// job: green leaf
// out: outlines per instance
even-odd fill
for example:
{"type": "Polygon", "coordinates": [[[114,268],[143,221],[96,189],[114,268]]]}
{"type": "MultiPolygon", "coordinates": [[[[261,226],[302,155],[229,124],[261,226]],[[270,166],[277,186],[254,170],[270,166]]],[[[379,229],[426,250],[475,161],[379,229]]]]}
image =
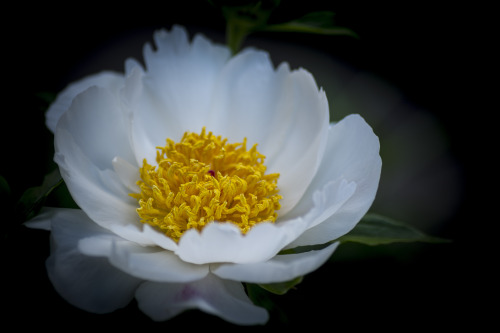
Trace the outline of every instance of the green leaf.
{"type": "Polygon", "coordinates": [[[424,233],[415,228],[384,216],[373,213],[370,213],[365,215],[357,225],[347,234],[337,239],[325,243],[312,245],[300,246],[280,251],[278,254],[283,255],[294,254],[320,250],[335,242],[345,243],[350,242],[355,243],[359,243],[367,245],[379,245],[395,243],[423,242],[432,243],[446,243],[451,241],[443,238],[431,236],[424,233]]]}
{"type": "Polygon", "coordinates": [[[11,191],[7,181],[4,177],[0,175],[0,198],[2,198],[2,200],[5,198],[9,197],[11,193],[11,191]]]}
{"type": "Polygon", "coordinates": [[[268,309],[272,308],[273,304],[273,303],[270,299],[268,293],[258,285],[257,284],[249,283],[245,283],[247,294],[254,304],[265,307],[267,309],[268,309]]]}
{"type": "Polygon", "coordinates": [[[46,175],[41,186],[35,187],[30,188],[23,193],[17,204],[17,213],[19,217],[23,222],[28,220],[36,215],[42,207],[45,200],[50,193],[60,185],[64,182],[59,172],[59,168],[57,168],[46,175]]]}
{"type": "Polygon", "coordinates": [[[275,321],[281,324],[286,324],[288,321],[287,314],[280,306],[276,301],[277,295],[273,294],[262,288],[262,285],[255,284],[249,283],[245,283],[246,291],[248,296],[255,305],[260,306],[266,309],[270,312],[271,316],[271,320],[275,321]]]}
{"type": "Polygon", "coordinates": [[[246,291],[249,297],[254,304],[265,308],[270,312],[272,318],[278,323],[286,323],[289,321],[287,315],[277,302],[279,295],[283,295],[303,280],[302,275],[292,280],[280,283],[264,284],[245,283],[246,291]]]}
{"type": "Polygon", "coordinates": [[[334,13],[329,11],[321,11],[309,13],[299,18],[287,22],[271,24],[269,22],[273,11],[277,9],[280,4],[280,0],[259,0],[233,1],[213,1],[208,1],[216,7],[219,7],[226,21],[226,42],[233,54],[236,54],[240,49],[243,42],[247,36],[255,32],[261,31],[280,32],[296,32],[327,35],[340,35],[358,37],[351,29],[344,27],[336,26],[333,21],[334,13]]]}
{"type": "Polygon", "coordinates": [[[297,254],[311,251],[315,251],[320,250],[325,248],[337,240],[333,240],[322,244],[318,244],[301,246],[284,250],[282,250],[277,254],[280,255],[297,254]]]}
{"type": "Polygon", "coordinates": [[[345,27],[341,27],[334,25],[333,20],[334,13],[327,11],[322,11],[318,12],[314,12],[307,14],[301,18],[284,23],[268,25],[261,30],[265,31],[282,32],[297,32],[318,34],[327,35],[344,35],[358,38],[358,35],[351,30],[345,27]]]}
{"type": "Polygon", "coordinates": [[[292,288],[293,288],[303,280],[303,276],[300,276],[292,280],[283,282],[267,284],[259,284],[260,287],[270,292],[275,294],[282,295],[292,288]]]}
{"type": "Polygon", "coordinates": [[[275,0],[262,0],[258,1],[249,1],[224,3],[219,5],[226,20],[226,42],[233,54],[237,53],[246,37],[253,32],[263,29],[266,25],[273,10],[279,5],[279,1],[275,0]]]}
{"type": "Polygon", "coordinates": [[[336,240],[342,243],[347,242],[355,242],[370,245],[377,245],[401,242],[419,242],[438,243],[451,242],[449,240],[428,235],[413,227],[394,220],[387,217],[372,213],[369,214],[366,214],[352,231],[336,240]]]}
{"type": "Polygon", "coordinates": [[[50,105],[56,98],[57,94],[52,92],[46,91],[42,91],[37,93],[36,94],[36,98],[37,96],[38,100],[40,111],[44,112],[48,109],[50,105]]]}

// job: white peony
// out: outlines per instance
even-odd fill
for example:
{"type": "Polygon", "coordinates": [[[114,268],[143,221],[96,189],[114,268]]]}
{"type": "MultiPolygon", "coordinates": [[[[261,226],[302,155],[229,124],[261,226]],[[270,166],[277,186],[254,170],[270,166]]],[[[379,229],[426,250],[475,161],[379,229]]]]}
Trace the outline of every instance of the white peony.
{"type": "Polygon", "coordinates": [[[106,313],[125,306],[135,297],[141,310],[155,321],[167,320],[187,309],[198,309],[240,325],[262,324],[268,320],[268,311],[253,304],[246,294],[243,283],[271,283],[287,281],[314,271],[330,257],[338,244],[334,242],[321,250],[281,255],[282,250],[301,246],[327,243],[349,232],[367,212],[376,195],[381,169],[378,138],[359,115],[352,115],[335,124],[329,123],[329,107],[325,92],[318,88],[312,75],[304,69],[291,70],[285,62],[275,69],[266,52],[248,48],[232,57],[227,47],[214,44],[199,34],[190,42],[184,28],[175,25],[171,31],[160,30],[154,34],[155,49],[147,43],[144,49],[145,67],[131,58],[125,62],[125,73],[103,72],[73,83],[60,93],[46,114],[47,125],[55,137],[55,160],[74,200],[81,209],[48,208],[26,225],[51,230],[51,254],[47,261],[48,274],[55,288],[69,303],[91,312],[106,313]]]}

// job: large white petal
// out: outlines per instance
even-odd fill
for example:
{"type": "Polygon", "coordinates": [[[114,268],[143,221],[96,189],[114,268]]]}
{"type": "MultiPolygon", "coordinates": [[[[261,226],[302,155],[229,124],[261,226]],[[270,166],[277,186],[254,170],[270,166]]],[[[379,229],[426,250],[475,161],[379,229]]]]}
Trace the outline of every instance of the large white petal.
{"type": "Polygon", "coordinates": [[[178,26],[174,26],[171,31],[161,30],[154,33],[155,51],[149,43],[144,46],[144,60],[146,67],[142,80],[141,94],[135,98],[132,108],[133,112],[133,132],[136,151],[142,151],[144,156],[138,156],[141,158],[155,156],[155,147],[164,145],[167,138],[179,141],[185,131],[199,132],[207,123],[209,106],[212,102],[215,81],[225,63],[230,56],[230,50],[224,46],[213,44],[201,35],[196,35],[190,44],[186,30],[178,26]]]}
{"type": "MultiPolygon", "coordinates": [[[[329,120],[328,103],[323,89],[319,91],[312,75],[304,70],[299,70],[291,73],[289,86],[286,94],[283,98],[281,107],[289,111],[287,118],[291,119],[291,123],[286,129],[285,139],[276,146],[274,141],[270,143],[277,152],[272,153],[268,162],[269,172],[277,172],[281,175],[277,183],[283,196],[281,202],[282,208],[278,213],[283,216],[293,208],[302,197],[316,173],[322,159],[326,145],[329,120]]],[[[274,135],[271,140],[278,140],[279,135],[274,135]]]]}
{"type": "Polygon", "coordinates": [[[355,193],[356,187],[356,183],[352,181],[350,182],[344,179],[340,178],[335,180],[330,180],[325,179],[325,182],[321,188],[314,190],[316,191],[309,190],[289,214],[284,218],[278,218],[277,223],[282,224],[286,224],[289,219],[294,219],[301,217],[307,225],[306,229],[312,228],[332,215],[355,193]]]}
{"type": "Polygon", "coordinates": [[[61,117],[56,128],[55,135],[56,152],[63,155],[70,154],[71,146],[65,145],[59,137],[58,132],[62,130],[69,132],[73,138],[74,142],[89,159],[94,164],[101,169],[113,169],[112,165],[112,161],[115,156],[119,156],[130,163],[135,163],[135,157],[133,153],[130,141],[129,128],[127,115],[124,112],[118,94],[114,94],[111,90],[99,87],[90,87],[84,92],[75,97],[69,109],[61,117]]]}
{"type": "Polygon", "coordinates": [[[307,224],[300,218],[280,224],[276,224],[265,222],[260,223],[251,228],[244,236],[239,228],[230,223],[221,223],[215,222],[208,225],[200,232],[194,229],[186,231],[180,239],[178,249],[174,251],[182,260],[197,264],[224,262],[237,263],[252,263],[266,261],[273,257],[286,245],[298,237],[305,229],[307,224]]]}
{"type": "MultiPolygon", "coordinates": [[[[314,226],[308,230],[288,247],[323,243],[338,238],[351,230],[367,212],[374,200],[379,184],[382,163],[379,153],[379,140],[369,125],[358,115],[350,115],[330,128],[328,141],[327,152],[317,175],[303,199],[302,209],[307,206],[314,207],[313,199],[316,193],[327,193],[329,181],[336,181],[340,180],[355,184],[355,191],[341,206],[331,210],[332,215],[324,214],[322,217],[325,221],[316,221],[314,226]]],[[[331,206],[335,205],[336,201],[332,199],[331,206]]],[[[291,212],[292,216],[297,212],[291,212]]]]}
{"type": "Polygon", "coordinates": [[[161,321],[169,319],[188,309],[198,309],[217,316],[229,322],[240,325],[249,325],[264,324],[268,319],[268,312],[263,308],[255,306],[248,298],[241,283],[233,281],[224,280],[220,279],[210,273],[204,279],[185,284],[175,283],[161,283],[147,282],[143,284],[137,289],[136,298],[140,309],[155,321],[161,321]]]}
{"type": "Polygon", "coordinates": [[[46,113],[46,126],[53,132],[55,132],[56,125],[60,118],[68,109],[76,96],[87,89],[92,86],[97,86],[104,87],[116,92],[120,89],[123,84],[123,75],[118,73],[107,71],[103,71],[103,72],[86,77],[70,84],[58,94],[54,102],[50,106],[46,113]]]}
{"type": "Polygon", "coordinates": [[[278,255],[271,259],[265,262],[242,264],[227,264],[213,265],[211,268],[212,273],[222,278],[231,280],[255,283],[271,283],[289,281],[299,276],[305,275],[315,270],[325,263],[337,247],[339,243],[334,243],[323,249],[295,254],[278,255]]]}
{"type": "Polygon", "coordinates": [[[109,176],[114,174],[100,170],[92,163],[88,159],[76,144],[71,135],[65,130],[59,127],[56,139],[59,146],[63,146],[64,155],[60,153],[56,153],[55,159],[59,166],[61,174],[74,200],[87,214],[94,222],[107,229],[111,230],[126,239],[146,245],[154,244],[143,232],[143,226],[140,222],[136,210],[137,206],[135,200],[126,194],[126,190],[118,193],[107,187],[104,181],[106,178],[103,174],[109,176]]]}
{"type": "Polygon", "coordinates": [[[210,116],[207,120],[207,129],[228,138],[229,142],[239,142],[246,136],[249,144],[258,143],[260,148],[265,142],[269,140],[269,136],[276,136],[276,124],[286,122],[286,115],[288,110],[278,108],[278,102],[283,95],[285,86],[290,74],[289,66],[285,63],[276,71],[267,52],[251,49],[245,49],[229,60],[220,72],[213,95],[213,102],[210,108],[210,116]]]}
{"type": "Polygon", "coordinates": [[[288,64],[284,63],[275,70],[267,52],[246,49],[231,59],[224,68],[218,81],[207,127],[215,133],[228,138],[230,142],[239,142],[247,136],[249,146],[258,143],[259,151],[265,155],[269,173],[277,172],[281,175],[278,184],[284,197],[281,201],[282,207],[280,213],[284,215],[298,202],[317,170],[325,148],[329,118],[328,102],[323,91],[319,90],[311,74],[302,69],[290,71],[288,64]]]}
{"type": "Polygon", "coordinates": [[[132,242],[121,239],[113,238],[103,234],[81,239],[78,244],[80,251],[86,255],[107,257],[111,264],[123,271],[135,277],[150,281],[165,282],[186,282],[201,279],[208,273],[208,265],[196,265],[184,262],[172,252],[158,247],[149,246],[145,247],[132,242]]]}
{"type": "MultiPolygon", "coordinates": [[[[136,211],[137,207],[136,200],[130,197],[125,187],[120,185],[131,181],[126,177],[133,177],[130,164],[118,158],[113,159],[113,166],[118,172],[113,172],[109,170],[99,170],[92,164],[74,143],[72,137],[66,131],[62,130],[58,133],[62,142],[70,147],[74,147],[69,158],[57,153],[55,159],[59,166],[62,175],[76,202],[94,222],[103,227],[126,239],[142,245],[156,245],[168,250],[173,250],[177,249],[177,244],[169,238],[148,226],[140,222],[136,211]]],[[[33,220],[33,227],[37,227],[36,220],[33,220]]],[[[41,224],[38,228],[44,228],[41,224]]]]}
{"type": "Polygon", "coordinates": [[[124,238],[144,244],[153,244],[142,233],[142,226],[135,211],[137,204],[135,200],[127,194],[131,191],[126,187],[131,183],[123,181],[123,170],[118,175],[115,171],[117,156],[123,161],[133,166],[136,162],[130,144],[127,118],[117,97],[108,90],[97,87],[91,87],[76,97],[70,108],[61,118],[56,129],[55,138],[55,160],[72,196],[79,206],[87,213],[90,218],[100,225],[115,232],[124,238]]]}
{"type": "Polygon", "coordinates": [[[127,305],[133,298],[135,290],[141,281],[115,268],[104,258],[92,257],[82,254],[77,247],[81,238],[99,235],[118,238],[116,236],[92,222],[81,210],[68,209],[52,210],[50,215],[51,223],[51,253],[46,264],[49,277],[58,293],[70,303],[89,312],[102,313],[110,312],[127,305]]]}

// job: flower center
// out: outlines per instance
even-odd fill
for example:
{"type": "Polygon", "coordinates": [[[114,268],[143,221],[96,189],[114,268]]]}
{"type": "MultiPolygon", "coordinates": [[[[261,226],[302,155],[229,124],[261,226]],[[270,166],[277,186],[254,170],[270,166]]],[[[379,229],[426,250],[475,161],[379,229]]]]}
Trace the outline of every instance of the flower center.
{"type": "Polygon", "coordinates": [[[137,183],[141,189],[140,193],[129,194],[138,200],[139,207],[137,211],[142,223],[148,223],[161,231],[177,242],[184,232],[192,228],[199,230],[212,221],[235,223],[244,234],[254,225],[262,221],[274,222],[277,217],[276,211],[280,209],[277,181],[280,174],[265,174],[264,156],[257,151],[257,144],[247,151],[246,138],[240,143],[227,143],[227,139],[207,133],[204,127],[200,134],[185,132],[179,144],[168,138],[166,147],[157,147],[156,166],[151,166],[145,158],[140,173],[141,179],[137,183]]]}

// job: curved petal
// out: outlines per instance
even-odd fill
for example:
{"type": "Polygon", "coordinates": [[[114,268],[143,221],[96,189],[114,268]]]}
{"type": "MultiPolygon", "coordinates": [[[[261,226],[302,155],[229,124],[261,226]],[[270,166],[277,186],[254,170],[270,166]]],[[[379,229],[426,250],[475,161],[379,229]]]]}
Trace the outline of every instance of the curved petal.
{"type": "Polygon", "coordinates": [[[311,74],[302,69],[290,71],[288,64],[284,63],[275,70],[272,64],[268,53],[251,49],[246,49],[228,61],[221,74],[215,91],[207,127],[216,134],[227,137],[230,142],[239,142],[246,136],[250,145],[258,143],[260,152],[267,157],[266,163],[269,173],[280,173],[279,186],[283,196],[280,213],[284,215],[298,202],[317,170],[325,149],[329,119],[328,103],[324,91],[319,90],[311,74]]]}
{"type": "Polygon", "coordinates": [[[305,230],[309,229],[319,224],[334,214],[346,202],[354,195],[357,185],[354,181],[349,182],[344,179],[338,179],[334,181],[329,181],[325,178],[325,184],[313,193],[307,192],[303,199],[294,208],[286,217],[278,220],[277,223],[282,224],[287,224],[289,219],[294,219],[301,217],[306,225],[305,230]]]}
{"type": "Polygon", "coordinates": [[[166,250],[173,251],[174,251],[178,248],[178,244],[171,238],[166,236],[165,234],[158,230],[148,224],[144,224],[143,227],[143,234],[156,245],[166,250]]]}
{"type": "Polygon", "coordinates": [[[264,262],[245,264],[222,264],[211,267],[211,272],[216,275],[225,279],[254,283],[271,283],[288,281],[300,276],[307,274],[315,270],[325,263],[334,251],[338,245],[338,242],[332,244],[325,248],[317,251],[312,251],[296,254],[278,255],[268,261],[264,262]]]}
{"type": "Polygon", "coordinates": [[[81,210],[67,209],[60,209],[52,212],[51,219],[51,254],[46,262],[49,278],[60,295],[70,303],[89,312],[100,313],[110,312],[127,305],[133,298],[135,290],[141,281],[115,268],[104,258],[92,257],[82,254],[78,248],[78,242],[83,237],[99,234],[117,238],[116,236],[92,222],[81,210]]]}
{"type": "Polygon", "coordinates": [[[100,73],[86,77],[70,84],[58,94],[54,102],[50,106],[46,113],[46,125],[54,134],[57,123],[62,115],[67,111],[75,97],[82,92],[92,86],[97,86],[104,87],[116,92],[120,89],[123,84],[123,75],[118,73],[108,71],[104,71],[100,73]]]}
{"type": "Polygon", "coordinates": [[[56,153],[55,160],[59,166],[61,174],[74,200],[87,214],[94,222],[103,227],[114,232],[123,238],[146,245],[155,244],[143,234],[143,226],[140,222],[136,212],[136,203],[134,199],[127,195],[125,190],[118,194],[108,187],[104,181],[106,178],[103,174],[110,176],[110,172],[104,172],[100,170],[92,163],[88,159],[81,151],[79,147],[74,141],[72,137],[66,130],[59,128],[56,140],[59,147],[64,146],[62,149],[66,154],[56,153]]]}
{"type": "Polygon", "coordinates": [[[144,153],[138,157],[142,162],[142,158],[154,159],[157,146],[163,146],[167,138],[179,141],[185,131],[192,131],[199,132],[206,123],[208,116],[207,112],[212,101],[213,95],[214,83],[222,68],[230,55],[229,49],[223,46],[213,44],[207,39],[201,35],[196,35],[190,44],[186,30],[178,26],[174,26],[171,31],[159,30],[154,33],[155,51],[149,43],[144,46],[144,59],[146,67],[141,84],[141,94],[136,97],[132,106],[133,114],[133,134],[136,151],[144,153]]]}
{"type": "MultiPolygon", "coordinates": [[[[306,231],[288,247],[325,243],[344,235],[352,229],[367,212],[374,200],[379,184],[382,163],[379,153],[379,140],[369,125],[358,115],[350,115],[330,128],[328,141],[327,152],[320,168],[301,204],[309,207],[313,206],[314,191],[325,193],[330,180],[336,181],[341,180],[356,184],[354,193],[339,207],[332,211],[332,216],[322,215],[323,221],[317,221],[314,226],[306,231]]],[[[292,212],[292,216],[296,213],[292,212]]]]}
{"type": "Polygon", "coordinates": [[[229,223],[223,223],[215,222],[208,225],[200,232],[194,229],[186,231],[179,241],[178,248],[175,252],[182,260],[196,264],[215,263],[221,262],[240,263],[250,263],[266,261],[273,257],[286,245],[298,237],[305,229],[306,225],[300,217],[282,224],[276,224],[263,222],[256,225],[243,236],[239,228],[229,223]]]}
{"type": "Polygon", "coordinates": [[[233,281],[229,281],[220,279],[209,273],[204,279],[185,284],[173,283],[161,283],[147,282],[143,284],[137,289],[136,298],[140,309],[155,321],[161,321],[169,319],[188,309],[198,309],[221,318],[232,323],[242,325],[247,325],[264,324],[268,319],[268,312],[263,308],[255,306],[248,298],[241,283],[233,281]]]}
{"type": "Polygon", "coordinates": [[[302,197],[318,169],[324,154],[328,135],[329,113],[327,100],[323,90],[318,91],[312,75],[302,69],[292,73],[291,87],[283,107],[295,111],[288,116],[293,119],[293,124],[288,128],[289,134],[284,142],[275,149],[279,149],[279,153],[276,153],[268,164],[270,172],[280,172],[279,186],[284,199],[281,202],[282,208],[279,213],[283,216],[293,208],[302,197]]]}
{"type": "Polygon", "coordinates": [[[97,235],[81,239],[78,244],[79,249],[82,253],[90,256],[100,256],[107,257],[112,265],[132,276],[149,281],[164,282],[187,282],[200,279],[208,274],[208,265],[196,265],[184,262],[173,253],[160,248],[151,246],[145,247],[132,242],[120,239],[107,237],[107,235],[97,235]]]}
{"type": "Polygon", "coordinates": [[[131,163],[135,163],[135,159],[130,142],[128,119],[127,119],[117,94],[113,94],[111,90],[94,86],[89,88],[84,92],[75,97],[69,109],[61,117],[55,131],[55,137],[56,153],[71,156],[71,151],[72,147],[64,143],[64,137],[62,141],[58,132],[63,131],[69,132],[74,141],[74,144],[78,145],[85,156],[100,169],[112,169],[112,161],[115,156],[119,156],[131,163]]]}
{"type": "Polygon", "coordinates": [[[136,182],[140,179],[140,174],[139,170],[136,166],[129,163],[123,159],[118,156],[112,160],[113,168],[117,176],[122,184],[127,188],[129,193],[139,193],[140,189],[136,182]]]}
{"type": "Polygon", "coordinates": [[[59,208],[46,207],[42,207],[41,211],[34,217],[31,219],[22,224],[29,228],[45,230],[50,231],[51,229],[51,220],[54,215],[59,211],[59,208]]]}
{"type": "Polygon", "coordinates": [[[56,129],[55,138],[55,160],[72,196],[79,206],[87,213],[90,218],[100,225],[115,232],[124,238],[144,244],[153,244],[142,233],[142,226],[135,211],[137,204],[135,200],[128,195],[127,185],[114,170],[116,166],[116,156],[131,165],[135,165],[135,158],[130,145],[127,120],[118,98],[107,89],[96,87],[91,87],[76,97],[70,108],[61,118],[56,129]]]}
{"type": "Polygon", "coordinates": [[[283,64],[279,69],[275,70],[268,53],[263,51],[252,49],[245,49],[230,59],[222,69],[217,81],[213,96],[213,102],[210,107],[210,116],[207,120],[207,128],[217,134],[228,138],[229,142],[240,142],[245,136],[252,143],[258,143],[259,147],[276,133],[276,125],[285,122],[287,110],[278,108],[278,101],[283,94],[285,85],[289,78],[290,70],[288,64],[283,64]]]}

